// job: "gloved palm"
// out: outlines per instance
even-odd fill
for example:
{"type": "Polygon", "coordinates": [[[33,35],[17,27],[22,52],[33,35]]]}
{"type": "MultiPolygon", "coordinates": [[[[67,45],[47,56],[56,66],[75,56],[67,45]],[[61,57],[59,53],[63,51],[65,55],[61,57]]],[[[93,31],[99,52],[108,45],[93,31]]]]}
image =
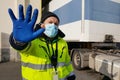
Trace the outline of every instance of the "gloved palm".
{"type": "Polygon", "coordinates": [[[38,10],[36,9],[34,10],[32,18],[31,17],[32,11],[32,7],[33,6],[29,5],[26,12],[26,18],[24,18],[23,10],[23,6],[21,5],[19,5],[19,19],[16,18],[12,10],[10,8],[8,11],[10,16],[13,23],[13,36],[15,39],[16,40],[22,42],[30,42],[31,41],[43,33],[45,29],[42,28],[34,32],[34,26],[38,16],[38,10]]]}

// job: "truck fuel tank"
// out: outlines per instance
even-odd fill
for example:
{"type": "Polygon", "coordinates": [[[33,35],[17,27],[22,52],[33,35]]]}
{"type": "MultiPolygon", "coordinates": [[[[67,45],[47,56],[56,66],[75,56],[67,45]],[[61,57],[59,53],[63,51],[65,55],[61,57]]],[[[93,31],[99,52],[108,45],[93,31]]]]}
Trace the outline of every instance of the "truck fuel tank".
{"type": "Polygon", "coordinates": [[[114,80],[120,80],[120,57],[111,55],[103,54],[97,54],[93,57],[94,54],[90,54],[89,57],[89,67],[93,69],[98,72],[99,72],[105,75],[114,80]]]}

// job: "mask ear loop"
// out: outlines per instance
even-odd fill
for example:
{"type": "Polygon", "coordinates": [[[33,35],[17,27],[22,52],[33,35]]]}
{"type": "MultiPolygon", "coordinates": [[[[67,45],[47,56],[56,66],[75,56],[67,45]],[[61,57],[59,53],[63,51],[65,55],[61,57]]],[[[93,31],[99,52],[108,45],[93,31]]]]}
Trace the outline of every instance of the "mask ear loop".
{"type": "Polygon", "coordinates": [[[36,26],[34,27],[34,31],[36,31],[41,28],[41,24],[42,24],[44,23],[40,23],[36,24],[36,26]]]}
{"type": "Polygon", "coordinates": [[[38,23],[38,25],[42,28],[46,28],[43,26],[41,26],[45,23],[38,23]]]}
{"type": "Polygon", "coordinates": [[[38,23],[38,25],[42,25],[44,23],[38,23]]]}

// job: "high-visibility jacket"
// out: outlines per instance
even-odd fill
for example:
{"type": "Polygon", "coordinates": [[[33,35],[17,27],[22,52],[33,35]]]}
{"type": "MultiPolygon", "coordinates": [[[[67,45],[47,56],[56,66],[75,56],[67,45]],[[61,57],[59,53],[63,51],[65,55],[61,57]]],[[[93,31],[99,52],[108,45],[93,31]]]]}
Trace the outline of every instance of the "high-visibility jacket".
{"type": "Polygon", "coordinates": [[[28,45],[26,48],[20,51],[19,50],[21,57],[22,73],[23,80],[53,80],[54,73],[53,75],[53,73],[55,70],[51,64],[50,56],[51,56],[56,49],[56,41],[57,41],[58,52],[57,63],[58,61],[57,65],[57,69],[59,80],[65,80],[73,71],[73,69],[70,58],[68,51],[68,47],[66,41],[65,41],[61,38],[60,37],[55,41],[51,42],[53,43],[48,43],[48,45],[47,47],[46,42],[44,38],[38,38],[34,40],[30,43],[28,45]],[[49,50],[48,51],[48,46],[49,46],[49,50]],[[53,49],[51,48],[53,47],[53,49]],[[52,47],[51,46],[52,44],[52,47]]]}

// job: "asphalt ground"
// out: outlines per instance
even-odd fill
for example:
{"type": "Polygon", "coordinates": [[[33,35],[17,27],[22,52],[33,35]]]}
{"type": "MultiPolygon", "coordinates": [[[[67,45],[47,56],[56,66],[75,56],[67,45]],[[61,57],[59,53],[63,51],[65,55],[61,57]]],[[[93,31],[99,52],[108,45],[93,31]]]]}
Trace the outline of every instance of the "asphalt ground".
{"type": "MultiPolygon", "coordinates": [[[[21,77],[21,73],[20,62],[3,62],[5,63],[0,63],[0,80],[22,80],[21,77]]],[[[74,69],[74,71],[76,75],[76,80],[101,80],[100,74],[95,72],[91,70],[85,70],[79,71],[74,69]]]]}
{"type": "Polygon", "coordinates": [[[5,63],[0,63],[0,80],[22,80],[21,77],[21,73],[20,62],[3,62],[5,63]]]}

